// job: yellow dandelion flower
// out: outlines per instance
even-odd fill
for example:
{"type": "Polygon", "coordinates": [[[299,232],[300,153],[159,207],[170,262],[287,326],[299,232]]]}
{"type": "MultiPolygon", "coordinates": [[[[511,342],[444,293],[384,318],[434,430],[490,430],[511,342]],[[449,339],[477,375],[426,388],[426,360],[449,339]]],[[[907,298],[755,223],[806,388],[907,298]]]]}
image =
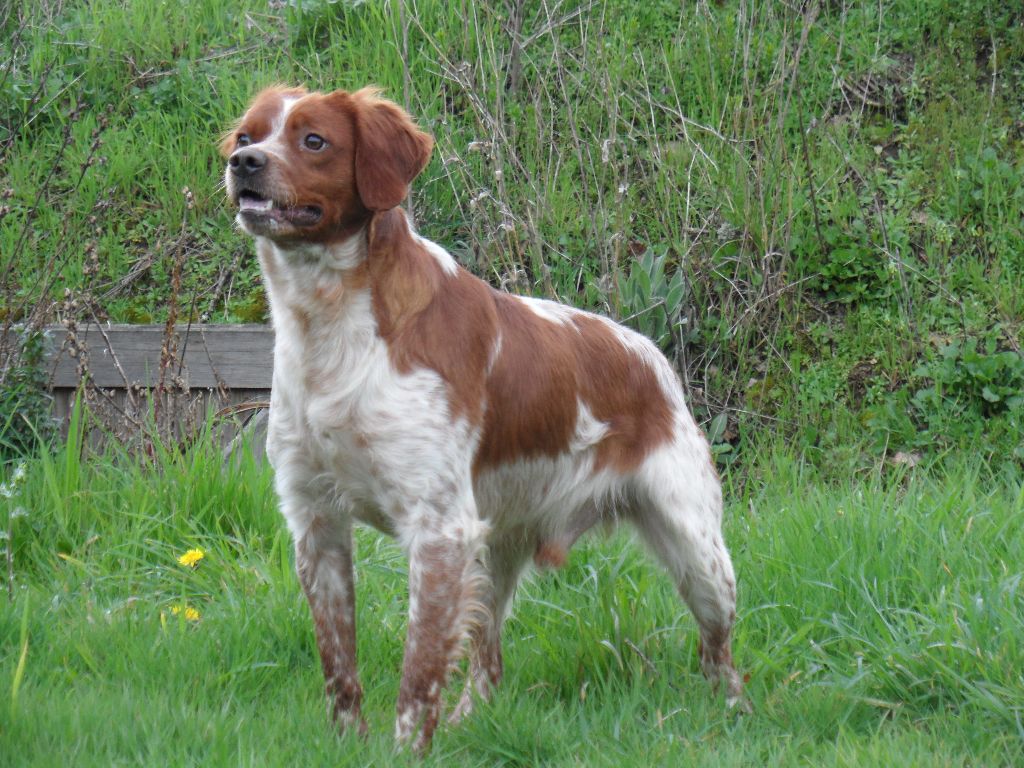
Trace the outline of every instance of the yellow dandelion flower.
{"type": "Polygon", "coordinates": [[[183,613],[186,620],[196,622],[202,617],[198,610],[190,606],[180,606],[176,605],[171,607],[171,613],[176,616],[183,613]]]}
{"type": "Polygon", "coordinates": [[[187,551],[181,556],[178,558],[178,562],[183,566],[195,568],[198,564],[205,556],[203,549],[195,548],[187,551]]]}

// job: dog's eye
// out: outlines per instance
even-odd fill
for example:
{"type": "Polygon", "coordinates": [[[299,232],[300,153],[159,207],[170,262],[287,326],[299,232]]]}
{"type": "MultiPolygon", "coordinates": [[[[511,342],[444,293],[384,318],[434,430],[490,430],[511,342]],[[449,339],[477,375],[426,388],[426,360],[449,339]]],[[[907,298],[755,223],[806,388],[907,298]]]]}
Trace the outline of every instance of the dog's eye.
{"type": "Polygon", "coordinates": [[[314,133],[310,133],[305,136],[303,143],[306,148],[313,151],[318,151],[322,149],[326,146],[326,141],[320,136],[314,133]]]}
{"type": "Polygon", "coordinates": [[[251,144],[251,140],[249,135],[245,133],[242,133],[237,136],[236,142],[237,146],[242,147],[247,146],[251,144]]]}

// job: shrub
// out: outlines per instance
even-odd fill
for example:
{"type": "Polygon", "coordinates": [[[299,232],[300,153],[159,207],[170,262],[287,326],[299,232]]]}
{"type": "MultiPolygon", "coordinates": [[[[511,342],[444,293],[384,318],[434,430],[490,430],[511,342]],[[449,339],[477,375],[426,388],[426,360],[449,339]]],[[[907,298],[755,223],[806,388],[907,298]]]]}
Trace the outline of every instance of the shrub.
{"type": "Polygon", "coordinates": [[[914,374],[923,385],[916,389],[905,387],[884,397],[865,411],[864,422],[874,437],[877,447],[891,449],[969,447],[978,454],[1006,456],[1024,462],[1024,446],[1020,442],[1020,423],[1024,416],[1024,356],[1013,350],[998,350],[995,336],[989,336],[983,340],[973,337],[943,345],[935,358],[919,365],[914,374]]]}

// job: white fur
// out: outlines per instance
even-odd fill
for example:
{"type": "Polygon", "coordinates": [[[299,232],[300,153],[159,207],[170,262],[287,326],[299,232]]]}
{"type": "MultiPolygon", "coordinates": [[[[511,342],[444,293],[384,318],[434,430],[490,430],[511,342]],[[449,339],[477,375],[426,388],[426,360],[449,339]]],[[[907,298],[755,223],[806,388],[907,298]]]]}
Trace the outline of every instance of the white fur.
{"type": "Polygon", "coordinates": [[[349,515],[399,534],[407,548],[425,530],[442,534],[441,521],[472,531],[478,520],[473,506],[469,470],[479,435],[464,420],[451,418],[444,382],[436,372],[422,368],[403,375],[391,366],[386,345],[378,335],[368,290],[347,294],[329,323],[308,333],[301,315],[312,313],[314,326],[322,322],[310,300],[320,284],[343,279],[337,265],[348,266],[366,255],[360,250],[361,234],[339,245],[321,248],[319,260],[310,248],[299,257],[264,240],[260,248],[276,332],[274,376],[267,451],[273,464],[284,513],[297,540],[319,515],[349,515]]]}
{"type": "MultiPolygon", "coordinates": [[[[453,276],[458,272],[458,265],[454,258],[446,249],[434,242],[422,237],[418,235],[413,235],[419,243],[426,249],[448,275],[453,276]]],[[[410,231],[412,226],[410,221],[410,231]]]]}
{"type": "Polygon", "coordinates": [[[563,325],[569,325],[575,315],[581,314],[580,310],[548,300],[524,296],[514,296],[519,301],[538,316],[551,322],[563,325]]]}
{"type": "Polygon", "coordinates": [[[288,117],[296,103],[300,100],[300,97],[284,97],[281,111],[277,114],[272,122],[270,131],[265,138],[248,146],[259,149],[276,158],[280,159],[283,152],[286,148],[282,140],[288,117]]]}
{"type": "Polygon", "coordinates": [[[496,363],[500,356],[503,344],[503,336],[500,330],[498,330],[489,355],[487,365],[487,374],[490,375],[496,363]]]}

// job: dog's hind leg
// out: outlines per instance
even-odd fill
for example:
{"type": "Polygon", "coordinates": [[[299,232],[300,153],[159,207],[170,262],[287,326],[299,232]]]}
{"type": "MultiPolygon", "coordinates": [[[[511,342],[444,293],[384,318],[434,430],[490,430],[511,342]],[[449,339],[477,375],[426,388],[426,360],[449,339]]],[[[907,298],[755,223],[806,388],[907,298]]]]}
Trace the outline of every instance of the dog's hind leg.
{"type": "Polygon", "coordinates": [[[736,593],[733,567],[721,533],[722,505],[721,489],[705,442],[691,422],[693,432],[652,454],[638,472],[636,504],[631,519],[644,540],[672,577],[680,594],[692,611],[700,629],[700,658],[703,673],[715,689],[723,683],[730,707],[742,701],[742,681],[733,664],[731,649],[731,634],[736,614],[736,593]]]}
{"type": "Polygon", "coordinates": [[[522,542],[501,542],[492,545],[485,558],[489,581],[485,586],[486,592],[480,597],[484,612],[479,622],[473,625],[470,634],[470,653],[469,668],[465,687],[458,703],[449,717],[449,722],[457,723],[472,711],[475,695],[487,702],[504,675],[501,644],[501,629],[528,553],[527,547],[522,542]]]}

